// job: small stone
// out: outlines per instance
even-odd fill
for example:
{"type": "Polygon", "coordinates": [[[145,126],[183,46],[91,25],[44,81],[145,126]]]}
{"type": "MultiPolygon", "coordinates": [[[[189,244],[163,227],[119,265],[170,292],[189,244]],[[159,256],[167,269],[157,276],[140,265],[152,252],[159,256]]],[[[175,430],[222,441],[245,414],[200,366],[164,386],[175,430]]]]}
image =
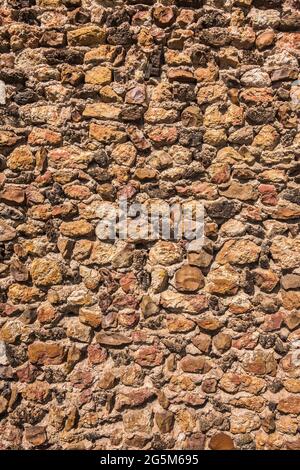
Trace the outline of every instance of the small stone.
{"type": "Polygon", "coordinates": [[[208,267],[211,263],[213,259],[213,256],[205,251],[206,250],[202,250],[198,253],[194,252],[189,252],[188,255],[188,261],[190,265],[192,265],[204,268],[208,267]]]}
{"type": "Polygon", "coordinates": [[[124,429],[129,433],[136,433],[138,432],[147,433],[151,432],[151,414],[147,413],[143,410],[129,410],[123,414],[123,421],[124,429]]]}
{"type": "Polygon", "coordinates": [[[4,83],[1,79],[0,81],[0,105],[5,105],[6,101],[6,88],[5,81],[4,83]]]}
{"type": "Polygon", "coordinates": [[[108,67],[98,66],[93,68],[86,72],[85,78],[85,82],[89,84],[98,85],[106,85],[112,82],[112,71],[108,67]]]}
{"type": "Polygon", "coordinates": [[[250,354],[247,354],[244,360],[244,369],[248,372],[261,376],[268,375],[275,376],[277,368],[277,362],[272,353],[261,350],[257,350],[250,354]]]}
{"type": "Polygon", "coordinates": [[[93,328],[97,328],[101,326],[102,318],[102,314],[100,309],[96,306],[94,307],[84,307],[80,308],[79,313],[79,320],[83,323],[93,328]]]}
{"type": "Polygon", "coordinates": [[[167,73],[168,78],[170,82],[177,82],[190,83],[194,83],[196,80],[194,76],[194,73],[188,70],[187,70],[179,68],[175,69],[169,69],[167,73]]]}
{"type": "Polygon", "coordinates": [[[258,416],[256,412],[238,410],[234,410],[231,415],[231,422],[230,431],[234,434],[241,434],[255,430],[259,428],[261,423],[260,417],[258,416]]]}
{"type": "Polygon", "coordinates": [[[117,144],[113,150],[111,155],[112,157],[118,164],[127,166],[131,167],[135,164],[137,153],[137,151],[133,144],[129,143],[117,144]]]}
{"type": "Polygon", "coordinates": [[[14,203],[21,204],[24,202],[25,198],[25,193],[21,186],[19,186],[15,184],[7,184],[4,189],[0,193],[0,199],[9,204],[14,203]]]}
{"type": "Polygon", "coordinates": [[[211,365],[207,362],[206,358],[202,356],[197,356],[187,355],[181,360],[180,364],[183,371],[183,372],[196,373],[201,373],[205,374],[206,373],[211,369],[211,365]]]}
{"type": "Polygon", "coordinates": [[[273,30],[268,30],[259,34],[256,39],[256,45],[260,51],[268,47],[272,46],[275,40],[275,34],[273,30]]]}
{"type": "Polygon", "coordinates": [[[156,264],[160,264],[164,266],[168,266],[180,262],[182,259],[183,253],[179,246],[172,242],[164,241],[158,241],[150,250],[149,255],[149,259],[150,263],[154,265],[156,264]]]}
{"type": "Polygon", "coordinates": [[[155,421],[159,429],[162,433],[168,433],[172,431],[174,424],[174,414],[171,412],[166,410],[164,411],[155,413],[155,421]]]}
{"type": "Polygon", "coordinates": [[[122,391],[118,394],[115,405],[116,411],[120,411],[125,408],[130,407],[139,407],[145,404],[157,395],[154,390],[144,387],[146,388],[141,388],[124,392],[122,391]]]}
{"type": "Polygon", "coordinates": [[[141,306],[141,310],[144,316],[144,318],[147,318],[151,316],[155,315],[159,312],[159,308],[157,304],[153,301],[149,295],[144,295],[142,299],[142,301],[140,305],[141,306]]]}
{"type": "Polygon", "coordinates": [[[201,271],[197,268],[192,266],[186,265],[177,270],[175,274],[175,283],[177,290],[185,292],[194,292],[198,290],[204,286],[204,277],[201,271]]]}
{"type": "Polygon", "coordinates": [[[275,288],[279,281],[279,279],[278,275],[274,272],[273,271],[260,268],[258,268],[254,271],[255,277],[255,281],[258,286],[265,292],[270,292],[275,288]]]}
{"type": "Polygon", "coordinates": [[[162,351],[156,347],[154,346],[147,346],[140,348],[135,355],[135,359],[138,364],[143,367],[151,367],[149,368],[155,367],[162,364],[164,355],[162,351]]]}
{"type": "Polygon", "coordinates": [[[168,283],[168,273],[166,269],[165,268],[155,267],[152,272],[151,275],[151,288],[153,289],[154,293],[159,293],[163,291],[167,287],[168,283]]]}
{"type": "Polygon", "coordinates": [[[51,323],[56,317],[56,311],[54,307],[49,303],[51,302],[45,302],[41,304],[40,304],[37,310],[37,317],[40,323],[43,324],[51,323]]]}
{"type": "Polygon", "coordinates": [[[87,236],[91,235],[94,231],[94,229],[93,225],[85,220],[76,220],[78,221],[68,222],[63,222],[60,226],[60,231],[64,236],[71,237],[80,237],[87,236]]]}
{"type": "Polygon", "coordinates": [[[286,290],[293,289],[299,289],[300,287],[300,275],[296,274],[287,274],[281,278],[281,283],[282,287],[286,290]]]}
{"type": "Polygon", "coordinates": [[[255,146],[265,150],[272,150],[275,148],[279,141],[279,135],[276,130],[275,128],[270,125],[264,125],[254,139],[253,142],[253,146],[255,146]]]}
{"type": "Polygon", "coordinates": [[[158,26],[162,27],[166,27],[173,23],[175,19],[175,12],[173,8],[169,6],[168,6],[159,5],[154,8],[153,13],[153,17],[158,26]]]}
{"type": "Polygon", "coordinates": [[[0,339],[4,341],[4,343],[12,344],[16,342],[17,339],[19,339],[21,335],[23,330],[23,326],[21,322],[14,320],[16,321],[8,321],[4,323],[0,331],[0,339]]]}
{"type": "Polygon", "coordinates": [[[216,434],[210,439],[209,446],[212,450],[234,450],[234,443],[232,439],[229,435],[222,432],[216,434]]]}
{"type": "Polygon", "coordinates": [[[115,386],[117,382],[116,377],[114,373],[110,371],[105,371],[101,376],[98,382],[97,381],[97,386],[105,390],[107,390],[111,389],[115,386]]]}
{"type": "Polygon", "coordinates": [[[94,139],[105,144],[116,143],[122,143],[126,141],[126,133],[122,131],[117,127],[106,125],[102,125],[95,123],[91,123],[89,132],[90,138],[94,139]]]}
{"type": "Polygon", "coordinates": [[[62,137],[61,133],[53,131],[49,129],[37,128],[33,128],[28,137],[28,143],[31,145],[58,145],[61,143],[62,137]]]}
{"type": "Polygon", "coordinates": [[[82,115],[85,117],[95,118],[99,119],[110,120],[118,120],[118,119],[120,115],[121,109],[115,106],[109,104],[103,103],[91,103],[93,104],[88,104],[86,105],[82,115]]]}
{"type": "Polygon", "coordinates": [[[56,261],[49,259],[35,259],[31,264],[30,273],[34,284],[40,287],[51,286],[51,285],[60,284],[62,281],[62,274],[60,266],[56,261]]]}
{"type": "Polygon", "coordinates": [[[277,406],[277,410],[283,413],[288,414],[290,414],[289,413],[298,415],[300,412],[300,397],[298,396],[291,395],[286,398],[284,398],[280,399],[277,406]]]}
{"type": "Polygon", "coordinates": [[[89,343],[91,338],[91,328],[88,326],[81,323],[80,321],[76,319],[71,321],[73,322],[69,322],[67,326],[66,333],[69,338],[82,342],[87,343],[89,343]]]}
{"type": "Polygon", "coordinates": [[[62,363],[64,356],[64,350],[62,346],[57,343],[34,342],[28,346],[28,358],[30,362],[35,363],[41,365],[57,365],[62,363]]]}
{"type": "Polygon", "coordinates": [[[261,87],[270,86],[271,84],[270,78],[268,74],[264,72],[259,68],[255,68],[246,72],[242,75],[241,80],[242,85],[252,87],[261,87]]]}
{"type": "Polygon", "coordinates": [[[213,344],[216,349],[222,353],[226,351],[231,348],[232,339],[230,335],[225,333],[219,332],[213,339],[213,344]]]}
{"type": "Polygon", "coordinates": [[[258,198],[258,194],[256,190],[251,183],[247,184],[249,183],[242,184],[235,182],[233,182],[226,190],[220,191],[221,195],[231,199],[231,198],[240,200],[242,201],[255,200],[258,198]]]}
{"type": "Polygon", "coordinates": [[[112,333],[108,334],[104,333],[98,333],[96,336],[96,341],[101,345],[108,347],[116,347],[125,346],[129,344],[131,344],[132,340],[128,337],[124,335],[116,333],[112,333]]]}
{"type": "Polygon", "coordinates": [[[201,328],[207,331],[215,331],[221,328],[222,324],[218,319],[218,318],[210,314],[205,314],[200,318],[195,319],[200,328],[201,328]]]}
{"type": "Polygon", "coordinates": [[[6,222],[2,219],[0,219],[0,242],[8,241],[13,239],[16,235],[16,230],[12,227],[6,222]]]}
{"type": "Polygon", "coordinates": [[[172,312],[196,314],[200,313],[207,308],[208,304],[207,298],[205,294],[200,294],[192,296],[186,295],[168,290],[161,293],[161,304],[166,310],[170,310],[172,312]]]}
{"type": "Polygon", "coordinates": [[[8,402],[6,398],[2,396],[0,398],[0,415],[1,415],[6,412],[8,406],[8,402]]]}
{"type": "Polygon", "coordinates": [[[256,262],[259,256],[260,252],[260,248],[256,244],[249,240],[242,239],[240,240],[230,240],[225,243],[222,248],[219,252],[216,258],[216,261],[221,264],[226,264],[228,263],[233,264],[244,265],[244,264],[256,262]]]}
{"type": "Polygon", "coordinates": [[[203,333],[201,333],[192,338],[192,342],[201,352],[206,353],[209,351],[211,343],[211,338],[210,336],[203,333]]]}
{"type": "Polygon", "coordinates": [[[194,329],[195,327],[195,323],[182,315],[176,315],[172,316],[167,317],[167,327],[170,333],[188,332],[194,329]]]}
{"type": "Polygon", "coordinates": [[[99,27],[95,25],[90,26],[82,27],[72,31],[69,31],[67,34],[68,43],[73,46],[94,46],[100,44],[102,44],[105,40],[106,35],[104,30],[99,27]]]}
{"type": "Polygon", "coordinates": [[[207,277],[206,289],[209,293],[214,294],[224,294],[233,295],[237,293],[240,281],[240,277],[237,271],[229,265],[227,264],[211,270],[207,277]]]}
{"type": "Polygon", "coordinates": [[[35,287],[31,287],[15,283],[15,284],[10,285],[8,292],[8,297],[12,302],[17,304],[20,303],[30,303],[35,301],[39,299],[42,295],[42,293],[35,287]]]}
{"type": "Polygon", "coordinates": [[[14,145],[18,142],[19,138],[14,132],[10,131],[1,131],[0,134],[0,146],[10,146],[14,145]]]}
{"type": "Polygon", "coordinates": [[[40,446],[46,443],[47,441],[46,428],[42,426],[30,426],[32,427],[27,427],[25,430],[25,439],[32,445],[36,447],[40,446]]]}
{"type": "Polygon", "coordinates": [[[9,156],[7,160],[7,167],[13,171],[25,171],[32,170],[34,166],[34,160],[33,155],[31,151],[28,146],[23,145],[16,148],[9,156]]]}
{"type": "Polygon", "coordinates": [[[88,353],[88,359],[90,363],[95,365],[100,364],[101,364],[106,361],[108,355],[106,349],[97,344],[90,344],[87,349],[88,353]]]}
{"type": "Polygon", "coordinates": [[[299,267],[300,261],[300,239],[296,238],[290,238],[280,235],[273,238],[272,244],[270,250],[273,260],[283,269],[290,269],[299,267]]]}
{"type": "Polygon", "coordinates": [[[22,392],[22,396],[27,400],[36,402],[41,403],[45,403],[49,397],[50,395],[50,388],[48,382],[37,381],[33,383],[26,386],[26,387],[22,392]]]}

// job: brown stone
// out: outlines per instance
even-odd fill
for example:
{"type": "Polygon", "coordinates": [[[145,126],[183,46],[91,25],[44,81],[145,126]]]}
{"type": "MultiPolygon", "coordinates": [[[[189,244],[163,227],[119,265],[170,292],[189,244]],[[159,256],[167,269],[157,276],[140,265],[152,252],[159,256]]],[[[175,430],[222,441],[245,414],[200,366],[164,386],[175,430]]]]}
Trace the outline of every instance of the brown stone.
{"type": "Polygon", "coordinates": [[[209,446],[212,450],[234,450],[234,443],[232,439],[228,434],[221,432],[216,434],[210,439],[209,446]]]}
{"type": "Polygon", "coordinates": [[[140,348],[135,355],[135,359],[137,363],[143,367],[151,367],[151,368],[162,364],[164,355],[162,351],[156,347],[154,346],[146,346],[141,348],[140,348]]]}
{"type": "Polygon", "coordinates": [[[193,292],[204,286],[204,277],[201,271],[197,268],[192,266],[186,265],[177,270],[175,274],[175,283],[177,290],[185,292],[193,292]]]}
{"type": "Polygon", "coordinates": [[[132,341],[130,338],[124,335],[116,333],[112,333],[108,334],[104,333],[98,333],[96,336],[96,341],[101,345],[108,347],[116,347],[125,346],[131,343],[132,341]]]}
{"type": "Polygon", "coordinates": [[[122,131],[117,127],[106,125],[101,125],[93,122],[90,126],[90,130],[89,132],[90,138],[94,139],[105,144],[116,143],[121,143],[126,141],[126,133],[122,131]]]}
{"type": "Polygon", "coordinates": [[[174,424],[175,419],[174,418],[174,414],[171,412],[166,410],[166,411],[159,412],[155,413],[155,421],[159,429],[162,433],[168,433],[172,431],[174,424]]]}
{"type": "Polygon", "coordinates": [[[25,430],[25,437],[28,442],[32,445],[37,447],[42,445],[46,443],[47,441],[46,428],[42,426],[30,426],[32,427],[27,427],[25,430]]]}
{"type": "Polygon", "coordinates": [[[138,407],[145,404],[156,395],[154,391],[149,388],[139,388],[141,389],[131,390],[127,392],[120,392],[117,398],[115,405],[116,411],[120,411],[125,408],[130,407],[138,407]]]}
{"type": "Polygon", "coordinates": [[[25,171],[32,170],[34,165],[34,160],[33,155],[29,147],[24,145],[19,147],[18,147],[14,150],[12,152],[9,156],[7,162],[7,166],[13,171],[25,171]]]}
{"type": "Polygon", "coordinates": [[[0,242],[8,241],[13,239],[16,235],[16,230],[9,224],[2,219],[1,221],[0,219],[0,242]]]}
{"type": "Polygon", "coordinates": [[[196,373],[207,373],[211,368],[211,366],[204,356],[197,356],[187,355],[180,362],[183,372],[196,373]]]}
{"type": "Polygon", "coordinates": [[[31,264],[30,273],[34,284],[40,287],[51,286],[51,285],[60,284],[62,281],[62,274],[60,266],[56,261],[49,259],[35,259],[31,264]]]}
{"type": "Polygon", "coordinates": [[[195,327],[195,323],[191,320],[187,318],[182,315],[172,315],[174,316],[169,316],[167,319],[167,327],[170,333],[188,332],[194,329],[195,327]]]}
{"type": "Polygon", "coordinates": [[[222,332],[219,332],[213,339],[213,344],[216,349],[221,352],[224,352],[230,349],[232,340],[230,335],[222,332]]]}
{"type": "Polygon", "coordinates": [[[248,372],[261,376],[268,375],[275,376],[277,368],[277,362],[272,353],[261,350],[256,350],[251,356],[247,355],[244,361],[244,369],[248,372]]]}
{"type": "Polygon", "coordinates": [[[102,44],[105,40],[106,35],[105,30],[95,25],[83,27],[68,32],[67,35],[68,43],[73,46],[94,46],[100,44],[102,44]]]}
{"type": "Polygon", "coordinates": [[[87,236],[91,235],[94,231],[94,228],[91,223],[90,223],[85,220],[77,220],[79,221],[67,222],[63,222],[60,226],[60,230],[62,234],[62,235],[70,237],[80,237],[87,236]]]}
{"type": "Polygon", "coordinates": [[[283,398],[279,400],[277,407],[277,410],[283,413],[289,414],[289,413],[298,415],[300,412],[300,397],[298,396],[290,395],[286,398],[283,398]]]}
{"type": "Polygon", "coordinates": [[[238,272],[228,264],[225,265],[215,269],[211,270],[207,278],[206,290],[210,293],[215,294],[223,294],[234,295],[238,290],[240,279],[238,272]]]}
{"type": "Polygon", "coordinates": [[[60,344],[56,343],[48,343],[36,342],[28,345],[28,358],[30,362],[35,363],[41,365],[57,365],[63,363],[64,353],[64,349],[60,344]]]}
{"type": "Polygon", "coordinates": [[[226,264],[228,263],[241,265],[254,262],[259,258],[260,248],[256,244],[249,240],[243,239],[239,240],[230,240],[225,243],[222,248],[219,252],[216,258],[216,261],[221,264],[226,264]]]}

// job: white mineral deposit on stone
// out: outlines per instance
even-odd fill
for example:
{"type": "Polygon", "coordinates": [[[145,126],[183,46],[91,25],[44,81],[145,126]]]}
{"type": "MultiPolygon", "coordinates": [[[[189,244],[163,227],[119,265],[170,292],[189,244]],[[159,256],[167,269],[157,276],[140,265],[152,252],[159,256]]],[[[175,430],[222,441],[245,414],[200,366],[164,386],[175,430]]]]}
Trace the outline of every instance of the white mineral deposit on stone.
{"type": "Polygon", "coordinates": [[[0,365],[7,365],[8,363],[8,359],[7,359],[5,343],[4,341],[0,341],[0,365]]]}
{"type": "Polygon", "coordinates": [[[6,87],[4,82],[2,81],[0,81],[0,104],[3,105],[6,103],[6,87]]]}

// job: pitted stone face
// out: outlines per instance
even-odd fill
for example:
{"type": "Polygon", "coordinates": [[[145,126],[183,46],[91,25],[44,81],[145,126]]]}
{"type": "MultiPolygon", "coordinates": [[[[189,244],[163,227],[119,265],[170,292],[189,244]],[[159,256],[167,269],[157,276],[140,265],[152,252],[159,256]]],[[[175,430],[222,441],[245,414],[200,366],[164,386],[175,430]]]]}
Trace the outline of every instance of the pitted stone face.
{"type": "MultiPolygon", "coordinates": [[[[299,185],[300,25],[299,0],[2,0],[0,12],[0,449],[142,449],[209,450],[300,449],[298,433],[300,410],[300,189],[299,185]]],[[[117,459],[100,463],[120,463],[117,459]]]]}

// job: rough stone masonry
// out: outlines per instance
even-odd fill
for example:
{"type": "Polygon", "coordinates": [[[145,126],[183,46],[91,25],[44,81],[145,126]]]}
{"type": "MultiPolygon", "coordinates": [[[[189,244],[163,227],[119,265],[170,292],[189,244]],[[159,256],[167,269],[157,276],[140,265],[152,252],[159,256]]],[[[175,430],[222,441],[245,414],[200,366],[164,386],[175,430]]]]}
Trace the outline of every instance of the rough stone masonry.
{"type": "Polygon", "coordinates": [[[297,114],[299,110],[300,0],[3,0],[0,9],[0,421],[0,449],[299,449],[300,407],[300,165],[300,137],[297,114]],[[123,195],[131,201],[155,203],[202,201],[205,207],[205,238],[202,250],[187,253],[186,240],[126,240],[111,242],[96,237],[97,214],[103,205],[115,205],[123,195]]]}

